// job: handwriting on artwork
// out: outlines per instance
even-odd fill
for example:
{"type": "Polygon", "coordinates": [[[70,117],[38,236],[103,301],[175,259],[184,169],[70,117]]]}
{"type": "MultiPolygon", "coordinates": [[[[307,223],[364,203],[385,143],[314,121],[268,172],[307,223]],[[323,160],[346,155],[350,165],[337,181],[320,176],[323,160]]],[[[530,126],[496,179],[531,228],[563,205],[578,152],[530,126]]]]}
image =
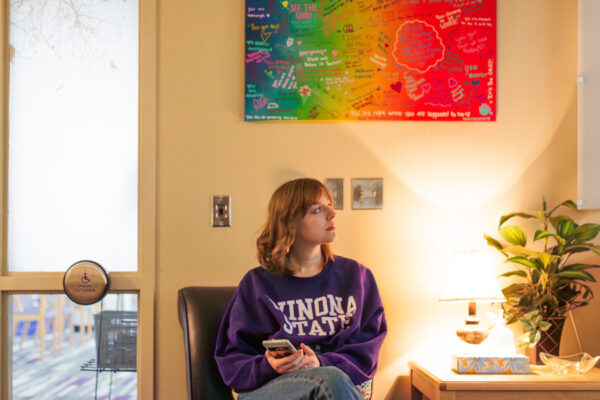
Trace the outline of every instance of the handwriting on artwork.
{"type": "Polygon", "coordinates": [[[496,121],[496,0],[246,0],[245,32],[245,121],[274,120],[427,120],[496,121]]]}

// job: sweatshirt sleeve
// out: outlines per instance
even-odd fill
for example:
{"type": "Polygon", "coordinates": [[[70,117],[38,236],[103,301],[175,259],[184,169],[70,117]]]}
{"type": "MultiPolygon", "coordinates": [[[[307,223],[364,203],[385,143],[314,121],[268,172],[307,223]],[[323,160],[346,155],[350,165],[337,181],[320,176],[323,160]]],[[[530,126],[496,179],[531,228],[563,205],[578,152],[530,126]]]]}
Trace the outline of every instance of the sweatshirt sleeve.
{"type": "Polygon", "coordinates": [[[345,341],[332,351],[316,354],[322,366],[336,366],[348,374],[354,384],[360,384],[372,378],[376,371],[379,354],[387,329],[383,306],[373,275],[367,269],[364,281],[364,292],[362,314],[354,317],[360,319],[356,326],[345,341]]]}
{"type": "Polygon", "coordinates": [[[237,392],[246,392],[261,386],[278,375],[272,368],[265,357],[262,347],[262,340],[268,337],[268,333],[273,331],[275,327],[270,327],[272,319],[265,310],[265,305],[260,302],[250,283],[246,280],[242,280],[223,317],[217,337],[215,352],[215,358],[223,379],[226,384],[237,392]]]}

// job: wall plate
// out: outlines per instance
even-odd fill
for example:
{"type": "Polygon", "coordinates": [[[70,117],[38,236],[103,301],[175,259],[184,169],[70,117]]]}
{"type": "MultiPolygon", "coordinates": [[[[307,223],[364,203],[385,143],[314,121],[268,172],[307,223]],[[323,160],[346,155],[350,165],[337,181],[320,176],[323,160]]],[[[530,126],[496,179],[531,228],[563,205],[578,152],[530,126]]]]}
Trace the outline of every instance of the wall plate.
{"type": "Polygon", "coordinates": [[[325,178],[325,184],[330,192],[333,202],[333,208],[336,210],[342,210],[343,208],[344,199],[343,182],[343,178],[325,178]]]}
{"type": "Polygon", "coordinates": [[[355,177],[352,181],[352,209],[383,209],[383,178],[362,178],[356,179],[355,177]]]}
{"type": "Polygon", "coordinates": [[[231,227],[231,197],[227,195],[218,196],[214,195],[213,198],[213,208],[212,213],[213,227],[231,227]]]}

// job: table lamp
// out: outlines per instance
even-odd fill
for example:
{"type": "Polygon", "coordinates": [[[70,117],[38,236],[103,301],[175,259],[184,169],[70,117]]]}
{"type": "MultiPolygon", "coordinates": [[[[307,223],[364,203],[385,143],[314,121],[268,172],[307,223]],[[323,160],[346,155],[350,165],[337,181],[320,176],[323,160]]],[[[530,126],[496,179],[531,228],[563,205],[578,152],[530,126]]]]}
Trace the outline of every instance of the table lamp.
{"type": "Polygon", "coordinates": [[[502,293],[495,278],[488,252],[471,250],[472,251],[458,251],[453,254],[451,261],[451,274],[444,291],[439,299],[440,302],[469,302],[468,313],[465,319],[465,324],[456,331],[457,336],[462,340],[470,344],[479,344],[487,338],[488,330],[481,326],[476,315],[476,302],[504,302],[505,298],[502,293]]]}

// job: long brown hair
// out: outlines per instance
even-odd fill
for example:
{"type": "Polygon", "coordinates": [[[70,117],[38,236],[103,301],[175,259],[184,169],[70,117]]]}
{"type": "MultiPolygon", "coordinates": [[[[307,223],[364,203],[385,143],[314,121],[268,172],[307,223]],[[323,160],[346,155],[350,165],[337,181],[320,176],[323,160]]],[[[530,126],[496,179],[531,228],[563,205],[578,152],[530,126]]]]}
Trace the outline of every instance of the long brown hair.
{"type": "MultiPolygon", "coordinates": [[[[300,221],[312,205],[324,194],[328,197],[329,201],[332,202],[332,198],[326,186],[318,180],[310,178],[300,178],[286,182],[273,193],[268,206],[268,216],[266,224],[257,240],[257,255],[260,265],[268,271],[282,275],[286,272],[286,257],[295,239],[296,231],[300,221]]],[[[321,244],[321,251],[324,263],[334,258],[329,244],[321,244]]]]}

